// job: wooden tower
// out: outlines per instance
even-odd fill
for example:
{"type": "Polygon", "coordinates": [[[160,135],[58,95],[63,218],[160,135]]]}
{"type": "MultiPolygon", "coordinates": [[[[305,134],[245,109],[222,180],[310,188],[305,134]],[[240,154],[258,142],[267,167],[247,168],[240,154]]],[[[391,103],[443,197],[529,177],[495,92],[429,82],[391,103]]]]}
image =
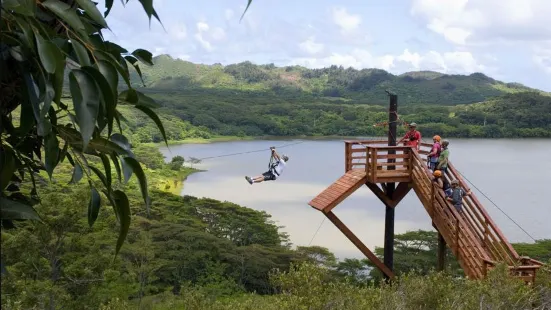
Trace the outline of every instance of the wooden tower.
{"type": "MultiPolygon", "coordinates": [[[[489,268],[495,267],[498,262],[508,264],[511,274],[522,278],[527,282],[533,282],[537,271],[543,263],[526,257],[520,257],[488,214],[474,193],[464,198],[463,205],[463,212],[459,213],[445,198],[444,192],[432,185],[433,176],[426,164],[426,156],[433,145],[423,142],[419,151],[415,150],[410,147],[396,145],[397,111],[397,98],[395,94],[388,93],[390,98],[388,140],[367,140],[345,141],[345,174],[308,203],[310,206],[320,211],[369,259],[381,270],[387,279],[393,279],[395,275],[393,268],[394,234],[394,212],[401,200],[413,189],[432,220],[432,224],[439,234],[438,268],[443,269],[445,249],[449,247],[458,260],[467,277],[477,279],[485,277],[489,268]],[[365,185],[385,205],[385,224],[384,257],[382,262],[332,211],[335,207],[354,192],[365,185]]],[[[465,190],[469,188],[451,162],[444,177],[450,181],[456,179],[465,190]]]]}

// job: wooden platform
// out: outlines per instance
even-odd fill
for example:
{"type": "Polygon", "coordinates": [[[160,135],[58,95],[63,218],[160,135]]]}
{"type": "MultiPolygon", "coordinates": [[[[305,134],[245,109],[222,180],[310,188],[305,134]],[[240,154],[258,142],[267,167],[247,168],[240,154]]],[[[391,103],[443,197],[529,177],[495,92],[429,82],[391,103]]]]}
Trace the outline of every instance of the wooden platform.
{"type": "Polygon", "coordinates": [[[362,186],[366,184],[367,180],[367,175],[365,170],[361,169],[354,169],[347,172],[331,185],[309,202],[309,205],[314,208],[325,213],[330,211],[341,202],[362,186]]]}

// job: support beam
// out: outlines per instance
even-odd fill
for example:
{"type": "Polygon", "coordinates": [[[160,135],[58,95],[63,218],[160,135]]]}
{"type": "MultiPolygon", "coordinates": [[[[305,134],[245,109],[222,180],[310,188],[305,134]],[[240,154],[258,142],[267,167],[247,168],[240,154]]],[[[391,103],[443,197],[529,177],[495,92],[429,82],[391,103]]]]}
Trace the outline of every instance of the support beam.
{"type": "Polygon", "coordinates": [[[378,257],[365,246],[351,230],[333,213],[330,211],[327,213],[325,213],[326,217],[352,242],[359,250],[379,268],[387,278],[393,279],[395,275],[378,257]]]}
{"type": "Polygon", "coordinates": [[[446,259],[446,243],[443,236],[438,231],[438,258],[437,271],[442,271],[445,269],[446,259]]]}
{"type": "Polygon", "coordinates": [[[368,182],[367,181],[366,185],[379,199],[386,206],[393,208],[395,208],[404,197],[408,194],[411,189],[409,183],[405,182],[400,182],[396,188],[394,192],[394,199],[390,199],[386,194],[377,184],[368,182]]]}
{"type": "MultiPolygon", "coordinates": [[[[389,206],[386,206],[385,211],[385,228],[384,251],[384,261],[385,265],[388,269],[393,270],[394,239],[395,209],[389,206]]],[[[397,95],[391,93],[387,91],[390,99],[389,106],[389,119],[388,142],[388,146],[396,146],[397,142],[396,136],[397,134],[397,95]]],[[[396,187],[395,183],[386,183],[386,196],[393,201],[396,187]]],[[[395,150],[389,150],[388,154],[395,154],[395,150]]],[[[395,162],[395,159],[390,159],[386,160],[390,163],[395,162]]],[[[393,166],[388,166],[389,171],[396,168],[393,166]]]]}

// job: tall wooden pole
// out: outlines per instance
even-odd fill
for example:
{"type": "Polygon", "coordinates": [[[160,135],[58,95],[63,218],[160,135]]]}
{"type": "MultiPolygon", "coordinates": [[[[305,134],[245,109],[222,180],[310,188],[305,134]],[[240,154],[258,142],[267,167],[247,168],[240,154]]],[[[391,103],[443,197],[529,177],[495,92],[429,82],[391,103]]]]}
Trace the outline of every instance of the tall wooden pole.
{"type": "MultiPolygon", "coordinates": [[[[393,272],[394,237],[395,209],[387,205],[385,215],[385,229],[384,252],[384,264],[393,272]]],[[[386,91],[390,98],[389,107],[388,146],[396,146],[397,142],[396,136],[397,134],[397,95],[386,91]]],[[[394,182],[390,183],[386,183],[386,194],[388,198],[393,199],[394,192],[396,188],[396,184],[394,182]]],[[[394,170],[396,166],[392,165],[387,168],[389,170],[394,170]]],[[[388,154],[395,154],[395,150],[389,150],[388,154]]],[[[388,159],[388,162],[395,162],[395,159],[388,159]]]]}

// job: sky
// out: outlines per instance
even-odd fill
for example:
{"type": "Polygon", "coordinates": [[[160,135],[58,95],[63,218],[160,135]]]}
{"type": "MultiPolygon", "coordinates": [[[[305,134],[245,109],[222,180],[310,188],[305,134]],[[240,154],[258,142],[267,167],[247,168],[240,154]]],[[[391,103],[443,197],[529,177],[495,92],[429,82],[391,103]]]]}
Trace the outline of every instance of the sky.
{"type": "MultiPolygon", "coordinates": [[[[154,5],[163,25],[153,19],[150,23],[138,0],[131,0],[124,6],[117,0],[107,18],[111,31],[105,32],[105,38],[131,50],[144,47],[155,55],[165,54],[188,61],[207,64],[220,63],[225,65],[245,61],[261,64],[273,63],[278,66],[295,65],[316,68],[338,65],[356,68],[380,68],[395,74],[411,71],[428,70],[451,74],[469,74],[477,71],[506,82],[516,82],[551,92],[551,0],[332,0],[254,0],[241,22],[240,18],[245,8],[247,0],[207,0],[203,1],[153,0],[154,5]]],[[[103,12],[104,0],[100,0],[98,5],[103,12]]]]}

